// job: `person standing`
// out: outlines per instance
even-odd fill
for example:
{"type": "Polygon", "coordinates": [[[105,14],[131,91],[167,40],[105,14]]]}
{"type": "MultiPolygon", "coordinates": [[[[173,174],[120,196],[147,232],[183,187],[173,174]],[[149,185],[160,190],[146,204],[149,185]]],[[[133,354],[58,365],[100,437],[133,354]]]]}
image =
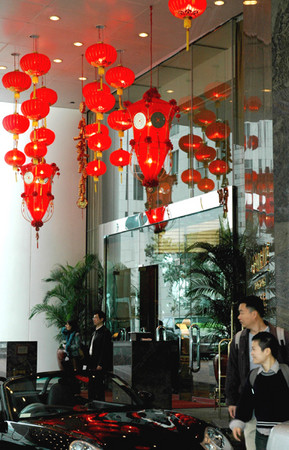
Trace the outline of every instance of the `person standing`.
{"type": "Polygon", "coordinates": [[[74,320],[68,320],[64,327],[61,330],[62,335],[65,340],[64,349],[64,353],[58,351],[58,363],[61,370],[71,370],[69,369],[78,370],[82,367],[82,363],[80,355],[81,341],[80,334],[78,330],[77,322],[74,320]]]}
{"type": "Polygon", "coordinates": [[[89,348],[88,370],[94,370],[97,378],[91,379],[89,386],[89,399],[91,400],[95,399],[104,400],[104,376],[106,371],[112,370],[112,336],[110,332],[104,324],[107,315],[101,310],[97,310],[93,317],[93,322],[95,329],[92,335],[89,348]]]}
{"type": "MultiPolygon", "coordinates": [[[[275,326],[263,320],[264,312],[264,305],[262,300],[255,295],[251,295],[240,301],[238,318],[244,330],[235,335],[231,344],[227,368],[225,390],[226,402],[230,416],[234,420],[236,412],[236,407],[242,390],[246,382],[249,372],[260,365],[254,363],[251,353],[253,336],[262,331],[269,332],[273,334],[277,339],[278,330],[275,326]]],[[[278,339],[279,343],[278,348],[278,362],[289,364],[289,334],[285,330],[278,328],[282,332],[282,338],[278,339]]],[[[255,450],[256,421],[253,419],[249,422],[247,422],[244,432],[246,446],[247,450],[255,450]]]]}

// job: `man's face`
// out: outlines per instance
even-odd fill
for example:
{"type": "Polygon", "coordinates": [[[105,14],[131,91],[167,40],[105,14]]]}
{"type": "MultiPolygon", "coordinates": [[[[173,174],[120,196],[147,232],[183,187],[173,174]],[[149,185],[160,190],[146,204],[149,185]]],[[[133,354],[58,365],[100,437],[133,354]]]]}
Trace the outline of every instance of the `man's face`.
{"type": "Polygon", "coordinates": [[[243,327],[248,328],[246,329],[251,329],[251,326],[255,323],[257,315],[257,313],[255,310],[251,311],[250,308],[247,307],[245,303],[241,303],[239,306],[239,312],[238,319],[243,327]]]}
{"type": "Polygon", "coordinates": [[[251,355],[253,359],[254,364],[263,364],[266,360],[268,357],[270,353],[270,349],[266,348],[263,351],[261,348],[258,340],[253,340],[252,343],[252,348],[251,355]]]}
{"type": "Polygon", "coordinates": [[[95,314],[93,317],[93,323],[95,327],[96,327],[102,324],[103,322],[103,318],[100,319],[98,314],[95,314]]]}

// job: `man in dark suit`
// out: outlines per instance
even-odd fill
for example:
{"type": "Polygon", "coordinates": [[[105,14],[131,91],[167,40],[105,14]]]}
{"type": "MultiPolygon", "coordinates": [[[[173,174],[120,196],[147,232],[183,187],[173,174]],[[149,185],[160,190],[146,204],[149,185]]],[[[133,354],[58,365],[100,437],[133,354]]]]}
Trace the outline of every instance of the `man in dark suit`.
{"type": "Polygon", "coordinates": [[[89,350],[89,354],[88,369],[95,371],[95,376],[91,380],[89,384],[89,399],[91,400],[95,399],[104,400],[104,382],[105,372],[112,369],[112,336],[110,332],[104,324],[106,317],[105,313],[99,309],[93,316],[93,322],[95,329],[92,335],[89,350]]]}

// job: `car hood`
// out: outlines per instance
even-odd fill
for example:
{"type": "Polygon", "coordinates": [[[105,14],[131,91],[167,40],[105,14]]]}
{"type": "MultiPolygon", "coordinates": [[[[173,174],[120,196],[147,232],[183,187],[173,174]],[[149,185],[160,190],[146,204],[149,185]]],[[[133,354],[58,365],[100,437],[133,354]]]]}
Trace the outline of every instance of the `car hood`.
{"type": "Polygon", "coordinates": [[[187,444],[191,448],[199,448],[199,443],[203,440],[205,423],[194,418],[180,413],[160,410],[150,409],[152,410],[124,411],[104,412],[76,414],[64,416],[60,418],[38,420],[37,424],[43,427],[52,429],[56,432],[72,436],[75,439],[79,439],[86,440],[91,443],[95,443],[104,444],[106,448],[121,448],[121,441],[125,442],[126,449],[140,447],[148,449],[153,448],[163,448],[166,441],[166,448],[175,448],[182,444],[187,444]],[[195,447],[192,446],[192,442],[195,442],[195,447]],[[168,442],[172,444],[169,447],[168,442]]]}

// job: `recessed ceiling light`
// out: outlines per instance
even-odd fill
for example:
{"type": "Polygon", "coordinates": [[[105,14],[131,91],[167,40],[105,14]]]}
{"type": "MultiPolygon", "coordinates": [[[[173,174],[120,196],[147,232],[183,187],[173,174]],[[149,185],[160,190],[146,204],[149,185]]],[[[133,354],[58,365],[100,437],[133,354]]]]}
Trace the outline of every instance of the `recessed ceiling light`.
{"type": "Polygon", "coordinates": [[[0,70],[6,70],[7,68],[7,66],[1,65],[0,68],[0,70]]]}
{"type": "Polygon", "coordinates": [[[77,47],[80,47],[84,44],[81,42],[77,42],[79,41],[73,43],[73,45],[77,47]]]}
{"type": "Polygon", "coordinates": [[[225,1],[223,0],[215,0],[214,3],[216,6],[220,6],[224,5],[225,1]]]}
{"type": "Polygon", "coordinates": [[[169,89],[165,92],[169,93],[173,93],[175,91],[171,89],[169,89]]]}
{"type": "Polygon", "coordinates": [[[142,33],[139,33],[139,37],[146,38],[144,37],[148,37],[148,33],[144,32],[140,32],[142,33]]]}
{"type": "Polygon", "coordinates": [[[271,92],[271,89],[265,88],[264,87],[263,92],[267,93],[271,92]]]}
{"type": "Polygon", "coordinates": [[[60,17],[56,15],[53,15],[48,18],[52,21],[56,21],[60,20],[60,17]]]}
{"type": "Polygon", "coordinates": [[[58,63],[62,63],[63,61],[63,60],[59,58],[55,58],[54,60],[53,58],[53,62],[58,63]]]}
{"type": "Polygon", "coordinates": [[[78,79],[81,81],[83,81],[87,80],[87,77],[79,77],[78,79]]]}
{"type": "Polygon", "coordinates": [[[243,4],[247,6],[250,5],[255,5],[257,4],[257,0],[244,0],[243,3],[243,4]]]}

